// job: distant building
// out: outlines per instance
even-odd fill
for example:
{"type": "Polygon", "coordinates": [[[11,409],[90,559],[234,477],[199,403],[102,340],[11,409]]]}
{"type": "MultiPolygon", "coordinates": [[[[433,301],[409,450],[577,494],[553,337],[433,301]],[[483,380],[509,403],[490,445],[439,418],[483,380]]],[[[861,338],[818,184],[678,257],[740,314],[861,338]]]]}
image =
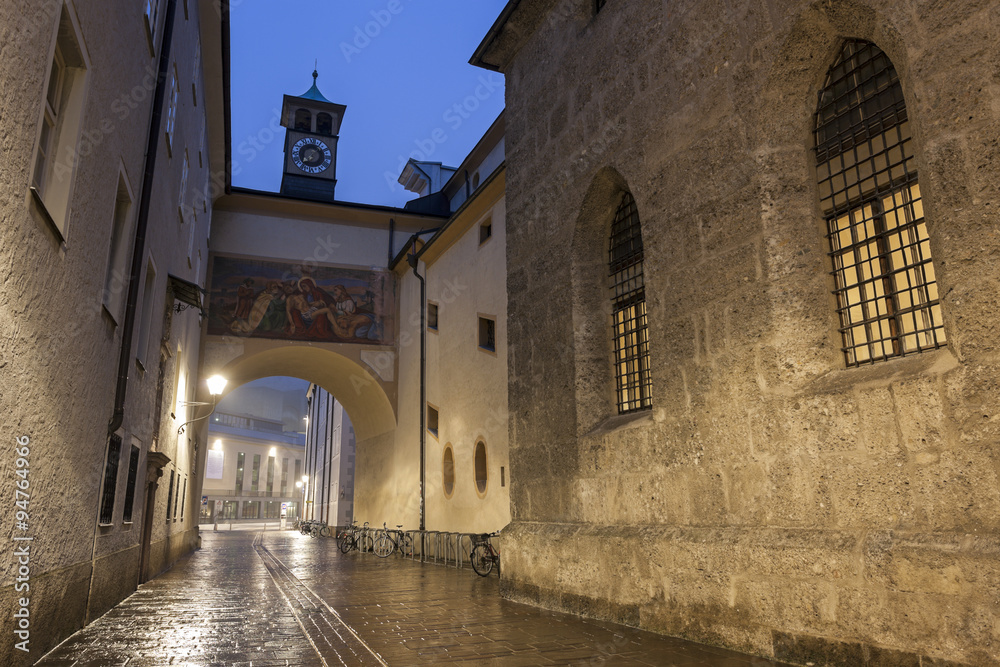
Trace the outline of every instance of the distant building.
{"type": "Polygon", "coordinates": [[[355,460],[355,434],[348,415],[342,404],[327,391],[318,385],[311,384],[307,394],[309,407],[306,434],[306,466],[303,481],[305,498],[305,518],[321,520],[332,526],[349,526],[353,520],[355,460]]]}
{"type": "Polygon", "coordinates": [[[306,402],[305,392],[283,392],[269,387],[250,384],[236,389],[221,402],[210,419],[202,496],[201,523],[255,521],[279,522],[283,505],[288,518],[298,518],[303,494],[295,484],[304,475],[305,449],[304,418],[306,402]]]}

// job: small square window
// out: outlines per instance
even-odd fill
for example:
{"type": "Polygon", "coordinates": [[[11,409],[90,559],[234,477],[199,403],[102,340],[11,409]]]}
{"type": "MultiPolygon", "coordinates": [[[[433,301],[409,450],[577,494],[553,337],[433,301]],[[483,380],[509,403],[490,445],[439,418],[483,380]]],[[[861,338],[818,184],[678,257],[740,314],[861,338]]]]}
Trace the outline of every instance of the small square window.
{"type": "Polygon", "coordinates": [[[433,303],[428,302],[427,309],[427,328],[433,331],[438,331],[438,305],[433,303]]]}
{"type": "Polygon", "coordinates": [[[493,220],[489,219],[480,225],[479,244],[482,245],[491,238],[492,234],[492,221],[493,220]]]}
{"type": "Polygon", "coordinates": [[[439,429],[439,414],[437,409],[428,404],[427,407],[427,430],[436,437],[438,437],[439,429]]]}
{"type": "Polygon", "coordinates": [[[479,317],[479,340],[478,344],[480,349],[495,352],[496,348],[496,323],[494,319],[483,317],[479,317]]]}

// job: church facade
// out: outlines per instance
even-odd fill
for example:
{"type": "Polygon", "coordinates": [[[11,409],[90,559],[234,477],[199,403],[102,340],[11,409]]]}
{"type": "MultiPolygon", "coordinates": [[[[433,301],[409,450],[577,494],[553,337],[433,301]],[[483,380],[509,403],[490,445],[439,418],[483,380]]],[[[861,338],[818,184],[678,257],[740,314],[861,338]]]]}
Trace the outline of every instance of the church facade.
{"type": "Polygon", "coordinates": [[[473,63],[505,73],[507,83],[508,337],[512,525],[503,533],[504,591],[510,597],[802,664],[996,664],[1000,657],[1000,522],[997,337],[999,96],[994,76],[1000,15],[994,2],[691,2],[555,1],[510,3],[473,57],[473,63]]]}

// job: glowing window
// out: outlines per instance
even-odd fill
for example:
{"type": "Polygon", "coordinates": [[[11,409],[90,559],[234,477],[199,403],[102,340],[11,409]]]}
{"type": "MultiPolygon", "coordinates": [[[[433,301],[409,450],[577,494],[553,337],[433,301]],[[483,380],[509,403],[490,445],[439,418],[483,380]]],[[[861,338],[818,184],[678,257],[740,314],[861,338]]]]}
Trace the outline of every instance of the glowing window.
{"type": "Polygon", "coordinates": [[[913,151],[911,131],[899,78],[887,56],[873,44],[863,41],[848,41],[828,73],[816,115],[815,138],[821,207],[827,222],[845,361],[848,367],[941,347],[946,343],[938,291],[913,151]]]}

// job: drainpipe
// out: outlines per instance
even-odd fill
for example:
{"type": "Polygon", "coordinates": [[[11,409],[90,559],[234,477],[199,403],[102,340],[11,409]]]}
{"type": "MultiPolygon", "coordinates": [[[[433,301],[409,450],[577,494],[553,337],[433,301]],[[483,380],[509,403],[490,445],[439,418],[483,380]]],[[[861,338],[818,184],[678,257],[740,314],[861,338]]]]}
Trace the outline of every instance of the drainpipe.
{"type": "Polygon", "coordinates": [[[176,0],[168,0],[161,43],[156,86],[152,106],[152,115],[149,128],[143,177],[136,228],[136,234],[131,265],[124,322],[123,326],[113,413],[108,426],[108,437],[121,427],[124,419],[124,407],[128,383],[129,367],[135,325],[137,301],[141,271],[146,248],[146,239],[154,172],[156,164],[157,150],[161,137],[160,129],[169,65],[176,5],[176,0]]]}
{"type": "Polygon", "coordinates": [[[389,225],[389,236],[388,257],[388,261],[387,266],[391,265],[394,258],[393,247],[395,226],[395,222],[394,218],[390,218],[389,225]]]}
{"type": "Polygon", "coordinates": [[[417,272],[419,258],[417,254],[416,242],[419,234],[414,234],[411,238],[412,252],[407,258],[414,274],[420,282],[420,402],[420,497],[419,530],[425,531],[425,458],[426,436],[426,309],[426,279],[417,272]]]}

